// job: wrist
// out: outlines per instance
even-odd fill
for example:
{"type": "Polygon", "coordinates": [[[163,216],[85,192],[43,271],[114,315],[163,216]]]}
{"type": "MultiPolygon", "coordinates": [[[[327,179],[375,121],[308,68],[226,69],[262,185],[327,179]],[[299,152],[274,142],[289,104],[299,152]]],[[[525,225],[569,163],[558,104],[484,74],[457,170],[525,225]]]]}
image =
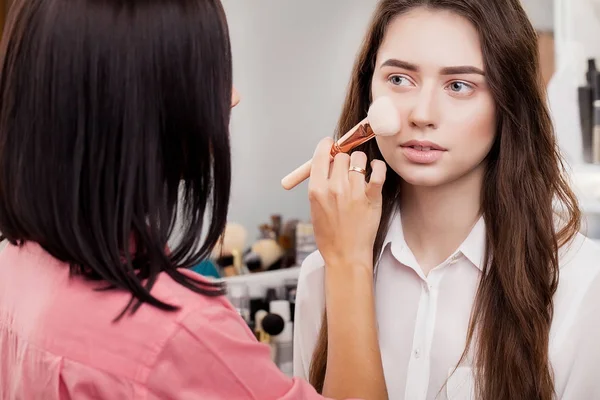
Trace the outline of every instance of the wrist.
{"type": "MultiPolygon", "coordinates": [[[[375,285],[372,270],[362,267],[346,265],[347,268],[325,268],[325,291],[326,305],[328,312],[328,318],[333,318],[337,319],[341,315],[346,315],[346,310],[353,310],[357,312],[360,310],[371,310],[374,306],[374,295],[375,285]]],[[[359,312],[361,319],[365,319],[364,315],[359,312]]]]}
{"type": "Polygon", "coordinates": [[[333,270],[338,270],[347,271],[350,269],[366,270],[373,271],[373,259],[372,252],[364,252],[364,254],[356,254],[348,255],[348,254],[325,257],[324,256],[326,268],[333,270]]]}
{"type": "Polygon", "coordinates": [[[370,260],[352,260],[354,261],[338,259],[336,260],[325,260],[325,272],[327,276],[335,279],[336,281],[341,279],[346,280],[351,280],[355,279],[360,280],[372,280],[374,271],[373,266],[373,262],[370,260]]]}

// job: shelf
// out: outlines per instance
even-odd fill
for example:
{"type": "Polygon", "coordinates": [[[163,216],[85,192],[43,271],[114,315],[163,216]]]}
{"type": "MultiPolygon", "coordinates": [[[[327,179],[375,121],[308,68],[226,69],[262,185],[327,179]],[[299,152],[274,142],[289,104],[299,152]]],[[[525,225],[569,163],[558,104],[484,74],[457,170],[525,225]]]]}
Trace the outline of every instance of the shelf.
{"type": "Polygon", "coordinates": [[[298,279],[300,272],[300,266],[296,266],[279,270],[261,272],[225,278],[221,279],[229,285],[240,284],[245,284],[249,287],[250,297],[260,297],[264,296],[266,289],[272,287],[279,287],[284,285],[284,281],[288,279],[298,279]]]}

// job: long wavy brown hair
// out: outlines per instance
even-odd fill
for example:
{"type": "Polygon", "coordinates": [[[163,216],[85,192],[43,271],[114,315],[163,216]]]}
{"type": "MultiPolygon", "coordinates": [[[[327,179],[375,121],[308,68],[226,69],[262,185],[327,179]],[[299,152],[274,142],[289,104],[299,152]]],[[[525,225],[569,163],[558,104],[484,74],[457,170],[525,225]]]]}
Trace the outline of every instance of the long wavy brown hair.
{"type": "MultiPolygon", "coordinates": [[[[337,136],[349,130],[364,118],[371,101],[371,84],[377,52],[390,22],[396,17],[416,7],[449,10],[470,20],[479,32],[487,79],[496,104],[497,126],[496,140],[488,156],[482,194],[482,212],[487,227],[486,248],[486,261],[473,308],[464,352],[457,365],[462,364],[471,347],[477,398],[489,400],[515,399],[550,400],[554,394],[553,376],[548,356],[549,334],[553,313],[553,296],[557,288],[559,271],[558,249],[569,241],[579,229],[581,212],[565,177],[563,163],[557,147],[539,68],[537,35],[518,0],[383,0],[379,4],[355,64],[349,88],[337,130],[337,136]],[[560,206],[560,211],[553,207],[555,200],[560,206]],[[556,220],[562,221],[557,229],[556,220]]],[[[390,169],[383,190],[384,201],[382,217],[374,248],[373,258],[376,263],[393,214],[399,203],[401,178],[390,169]]],[[[327,365],[327,325],[325,315],[310,369],[310,383],[322,392],[327,365]]],[[[374,140],[357,149],[366,152],[370,158],[383,158],[374,140]]]]}

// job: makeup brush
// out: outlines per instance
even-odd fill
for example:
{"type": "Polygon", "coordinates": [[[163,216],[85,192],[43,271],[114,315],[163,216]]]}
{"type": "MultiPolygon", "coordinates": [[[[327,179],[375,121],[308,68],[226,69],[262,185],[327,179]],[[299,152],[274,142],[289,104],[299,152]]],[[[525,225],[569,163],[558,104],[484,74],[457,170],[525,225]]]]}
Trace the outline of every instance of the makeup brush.
{"type": "Polygon", "coordinates": [[[231,265],[223,265],[225,276],[241,275],[241,269],[242,255],[243,251],[246,246],[248,233],[244,226],[236,223],[227,223],[227,224],[219,242],[214,248],[212,252],[212,258],[223,258],[232,257],[233,261],[231,265]]]}
{"type": "Polygon", "coordinates": [[[261,239],[252,245],[251,249],[248,253],[244,255],[243,261],[251,272],[255,272],[274,269],[278,267],[277,263],[281,261],[285,253],[283,248],[273,239],[261,239]]]}
{"type": "Polygon", "coordinates": [[[263,318],[261,321],[261,326],[262,330],[271,336],[275,336],[280,334],[284,330],[285,326],[285,322],[283,318],[278,314],[268,313],[263,318]]]}
{"type": "Polygon", "coordinates": [[[239,251],[245,248],[246,246],[248,234],[246,229],[242,224],[228,222],[217,245],[212,249],[212,257],[218,257],[226,255],[230,255],[235,250],[239,251]]]}
{"type": "MultiPolygon", "coordinates": [[[[399,113],[393,102],[389,97],[384,96],[376,99],[370,106],[367,117],[348,132],[342,137],[332,146],[331,153],[332,160],[339,153],[346,153],[358,146],[377,136],[392,136],[399,132],[401,127],[401,121],[399,113]]],[[[282,179],[281,183],[284,189],[291,190],[310,176],[312,158],[282,179]]]]}

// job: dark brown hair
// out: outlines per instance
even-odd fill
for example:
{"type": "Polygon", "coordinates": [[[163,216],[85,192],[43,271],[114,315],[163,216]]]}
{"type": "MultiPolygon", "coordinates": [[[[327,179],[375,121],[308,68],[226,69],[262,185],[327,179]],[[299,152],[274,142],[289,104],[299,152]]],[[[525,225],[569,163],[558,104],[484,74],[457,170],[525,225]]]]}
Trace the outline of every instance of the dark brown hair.
{"type": "Polygon", "coordinates": [[[178,269],[196,264],[209,254],[225,227],[230,188],[229,124],[232,83],[232,72],[229,36],[224,12],[218,0],[17,0],[11,7],[0,50],[0,232],[13,244],[36,242],[56,258],[71,265],[70,271],[130,292],[137,305],[144,302],[163,309],[175,309],[150,293],[159,274],[163,272],[189,289],[212,297],[224,293],[223,285],[190,278],[178,269]],[[167,241],[175,229],[177,217],[181,222],[179,243],[167,252],[167,241]],[[211,213],[205,223],[205,212],[211,213]]]}
{"type": "MultiPolygon", "coordinates": [[[[549,334],[553,313],[553,296],[557,288],[559,268],[558,249],[572,238],[579,229],[580,213],[577,202],[563,174],[564,170],[555,139],[539,69],[537,36],[518,0],[383,0],[379,4],[356,62],[337,131],[338,135],[349,130],[364,118],[370,104],[372,76],[377,52],[390,22],[396,17],[416,7],[449,10],[468,19],[479,31],[487,79],[496,104],[497,137],[488,157],[482,193],[482,210],[487,229],[486,248],[486,261],[472,313],[465,350],[459,364],[464,360],[472,343],[477,397],[484,400],[523,399],[551,400],[554,393],[553,377],[548,356],[549,334]],[[557,216],[552,200],[557,200],[561,207],[561,230],[554,229],[557,216]]],[[[383,190],[383,215],[374,248],[374,259],[376,263],[393,214],[399,202],[401,178],[390,169],[383,190]]],[[[322,392],[327,362],[327,324],[324,316],[310,371],[310,382],[322,392]]],[[[383,158],[374,140],[357,150],[365,151],[370,158],[383,158]]]]}

